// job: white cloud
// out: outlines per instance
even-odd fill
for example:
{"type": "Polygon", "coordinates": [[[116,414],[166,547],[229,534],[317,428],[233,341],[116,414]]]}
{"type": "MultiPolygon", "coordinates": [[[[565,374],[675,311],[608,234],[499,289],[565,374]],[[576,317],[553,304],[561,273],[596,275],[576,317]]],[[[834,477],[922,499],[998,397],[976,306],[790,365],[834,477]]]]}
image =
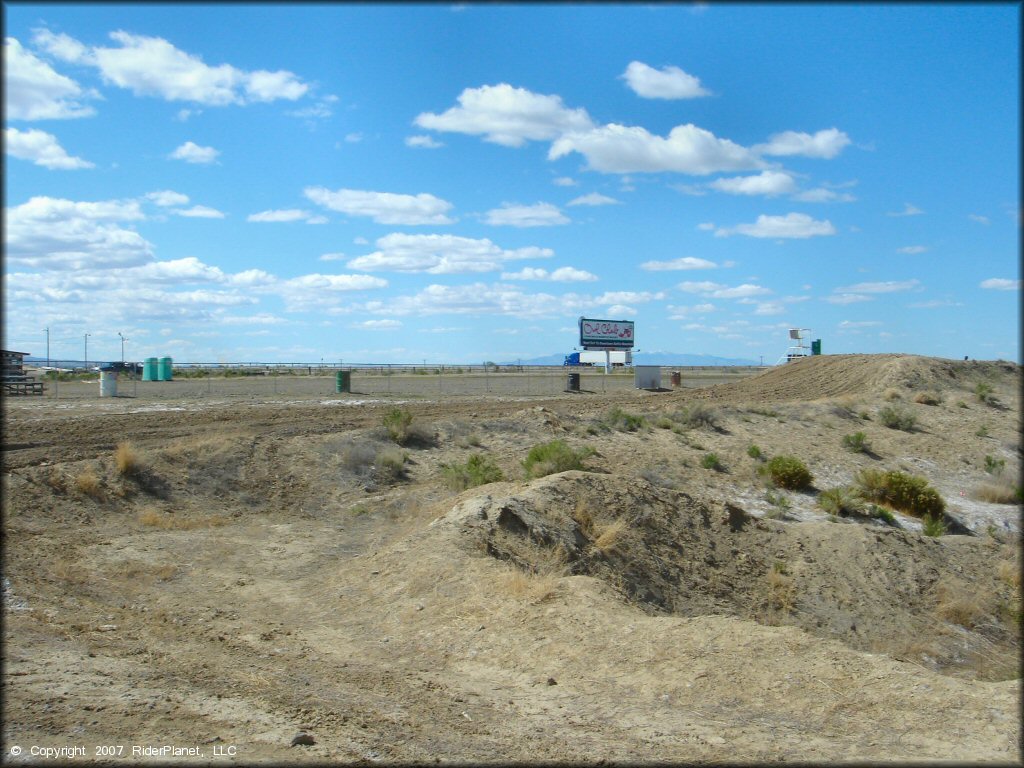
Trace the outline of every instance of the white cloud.
{"type": "Polygon", "coordinates": [[[754,224],[741,224],[731,228],[719,228],[715,234],[720,237],[738,234],[760,238],[792,238],[801,239],[817,236],[833,235],[836,231],[830,221],[818,221],[805,214],[797,213],[790,213],[784,216],[776,216],[760,215],[754,224]]]}
{"type": "Polygon", "coordinates": [[[306,220],[310,219],[310,213],[306,211],[298,209],[285,209],[283,210],[268,210],[249,215],[246,220],[250,222],[290,222],[306,220]]]}
{"type": "Polygon", "coordinates": [[[403,325],[401,321],[390,319],[385,319],[381,320],[369,320],[353,324],[351,327],[356,329],[376,331],[383,330],[391,330],[399,328],[403,325]]]}
{"type": "Polygon", "coordinates": [[[705,222],[698,224],[696,228],[701,231],[711,231],[715,229],[715,225],[711,222],[705,222]]]}
{"type": "Polygon", "coordinates": [[[923,253],[927,252],[928,248],[924,246],[917,245],[913,246],[909,246],[898,248],[897,251],[898,253],[911,255],[923,253]]]}
{"type": "Polygon", "coordinates": [[[501,208],[489,210],[486,215],[485,223],[495,226],[511,226],[523,228],[530,227],[563,225],[570,223],[570,219],[563,214],[556,206],[549,203],[538,203],[528,206],[505,203],[501,208]]]}
{"type": "Polygon", "coordinates": [[[1021,280],[1016,280],[1001,278],[991,278],[985,280],[980,283],[980,287],[985,289],[1004,290],[1021,290],[1021,280]]]}
{"type": "Polygon", "coordinates": [[[401,233],[393,233],[376,240],[378,250],[370,254],[353,259],[346,264],[350,268],[365,271],[390,271],[416,273],[451,274],[497,271],[508,261],[534,258],[547,258],[553,256],[553,251],[544,248],[530,247],[513,250],[503,250],[488,239],[474,239],[450,235],[412,235],[401,233]]]}
{"type": "Polygon", "coordinates": [[[78,202],[37,195],[22,205],[6,208],[6,232],[5,255],[9,263],[50,270],[130,267],[146,263],[153,259],[153,246],[135,231],[121,226],[123,222],[137,221],[145,218],[137,201],[78,202]]]}
{"type": "Polygon", "coordinates": [[[95,167],[94,164],[77,157],[69,156],[53,135],[37,129],[21,131],[16,128],[6,128],[4,133],[6,153],[20,159],[28,160],[37,165],[51,169],[71,170],[95,167]]]}
{"type": "Polygon", "coordinates": [[[51,66],[23,48],[16,38],[6,37],[4,47],[4,93],[6,116],[7,120],[32,120],[80,118],[95,114],[94,108],[82,105],[81,100],[95,95],[84,91],[75,81],[56,72],[51,66]]]}
{"type": "Polygon", "coordinates": [[[796,188],[796,184],[792,176],[784,172],[772,171],[763,171],[760,175],[754,176],[739,177],[718,179],[708,184],[708,186],[722,192],[738,195],[758,195],[773,196],[792,193],[796,188]]]}
{"type": "Polygon", "coordinates": [[[666,308],[670,311],[669,320],[680,320],[687,319],[690,314],[704,314],[715,311],[715,305],[708,303],[703,303],[691,306],[676,306],[670,305],[666,308]]]}
{"type": "Polygon", "coordinates": [[[512,147],[522,146],[527,140],[550,140],[569,130],[587,130],[593,125],[585,110],[566,108],[558,96],[537,94],[525,89],[502,83],[498,85],[464,89],[458,98],[458,105],[441,114],[423,113],[415,118],[414,123],[422,128],[483,136],[486,141],[512,147]]]}
{"type": "Polygon", "coordinates": [[[322,254],[319,258],[319,260],[324,261],[335,261],[344,260],[348,258],[347,254],[340,252],[335,252],[333,253],[328,253],[322,254]]]}
{"type": "Polygon", "coordinates": [[[562,282],[592,282],[600,279],[595,275],[587,271],[569,267],[562,267],[550,272],[542,268],[527,267],[516,273],[502,272],[501,280],[543,281],[562,282]]]}
{"type": "Polygon", "coordinates": [[[771,294],[771,290],[763,287],[748,283],[732,287],[708,281],[695,282],[691,281],[686,281],[677,285],[678,290],[689,293],[697,293],[709,298],[744,298],[759,295],[771,294]]]}
{"type": "Polygon", "coordinates": [[[189,163],[198,164],[208,164],[214,162],[221,152],[211,147],[202,147],[191,141],[187,141],[176,149],[170,156],[171,159],[179,159],[189,163]]]}
{"type": "Polygon", "coordinates": [[[828,303],[844,305],[847,304],[869,301],[873,300],[872,297],[860,294],[848,293],[841,293],[843,294],[833,295],[825,298],[828,303]]]}
{"type": "Polygon", "coordinates": [[[919,281],[915,279],[904,281],[864,282],[849,286],[836,288],[834,293],[869,294],[888,293],[912,290],[919,285],[919,281]]]}
{"type": "Polygon", "coordinates": [[[910,308],[935,308],[951,306],[963,306],[962,302],[957,302],[950,300],[930,300],[928,301],[911,303],[907,305],[910,308]]]}
{"type": "Polygon", "coordinates": [[[655,300],[661,300],[665,298],[665,292],[654,292],[614,291],[603,293],[594,300],[598,304],[633,303],[645,303],[655,300]]]}
{"type": "Polygon", "coordinates": [[[781,314],[785,312],[785,308],[784,305],[778,302],[758,302],[754,314],[757,315],[768,316],[781,314]]]}
{"type": "Polygon", "coordinates": [[[556,186],[567,187],[577,186],[578,182],[573,179],[569,177],[558,177],[553,180],[553,182],[556,186]]]}
{"type": "Polygon", "coordinates": [[[607,314],[613,317],[624,317],[637,315],[637,310],[631,307],[625,305],[617,304],[618,305],[613,305],[607,308],[607,314]]]}
{"type": "Polygon", "coordinates": [[[985,225],[990,225],[990,219],[986,216],[974,214],[968,214],[968,219],[977,223],[985,225]]]}
{"type": "Polygon", "coordinates": [[[548,154],[549,159],[554,160],[574,152],[584,155],[590,169],[608,173],[661,172],[675,172],[696,175],[704,175],[716,172],[757,169],[764,167],[764,162],[748,149],[725,139],[719,139],[708,131],[691,124],[677,126],[671,130],[667,138],[653,135],[643,128],[610,124],[601,127],[567,132],[553,142],[548,154]]]}
{"type": "Polygon", "coordinates": [[[188,204],[189,198],[187,195],[170,190],[161,190],[145,194],[145,198],[151,201],[157,206],[168,207],[188,204]]]}
{"type": "Polygon", "coordinates": [[[411,195],[348,189],[329,190],[322,187],[307,187],[303,194],[313,202],[326,208],[353,216],[366,216],[381,224],[404,225],[448,224],[453,222],[445,213],[453,207],[451,203],[426,193],[411,195]]]}
{"type": "Polygon", "coordinates": [[[188,209],[177,210],[171,211],[177,215],[192,218],[211,218],[220,219],[225,218],[225,214],[218,210],[207,206],[195,205],[188,209]]]}
{"type": "Polygon", "coordinates": [[[387,301],[373,301],[354,306],[353,310],[393,316],[448,314],[476,315],[481,314],[521,317],[561,316],[577,314],[586,307],[593,305],[593,299],[575,294],[555,295],[543,293],[529,294],[512,285],[487,285],[480,282],[468,285],[452,286],[432,284],[414,295],[393,297],[387,301]]]}
{"type": "Polygon", "coordinates": [[[920,215],[925,212],[910,203],[905,203],[905,206],[903,210],[898,212],[887,212],[886,215],[892,217],[898,217],[920,215]]]}
{"type": "Polygon", "coordinates": [[[429,135],[416,135],[405,138],[405,144],[410,147],[416,148],[434,149],[444,147],[443,143],[437,141],[429,135]]]}
{"type": "Polygon", "coordinates": [[[772,135],[766,144],[756,145],[752,149],[759,154],[775,156],[802,156],[814,158],[830,159],[838,155],[851,141],[845,133],[834,128],[819,131],[812,135],[804,132],[786,131],[772,135]]]}
{"type": "Polygon", "coordinates": [[[66,36],[55,36],[46,31],[38,32],[35,39],[53,55],[97,67],[105,82],[130,90],[137,96],[155,96],[170,101],[189,101],[211,106],[298,99],[310,89],[292,73],[284,70],[273,72],[262,70],[247,72],[226,64],[209,66],[196,56],[180,50],[162,38],[136,35],[120,30],[110,33],[110,38],[121,47],[98,47],[88,48],[66,36]]]}
{"type": "Polygon", "coordinates": [[[685,99],[706,96],[710,93],[702,87],[699,79],[674,66],[665,66],[659,71],[639,61],[631,61],[622,77],[636,94],[644,98],[661,99],[685,99]]]}
{"type": "Polygon", "coordinates": [[[711,261],[693,257],[683,257],[668,261],[648,261],[641,264],[639,268],[649,271],[664,271],[687,270],[708,269],[717,268],[718,265],[711,261]]]}
{"type": "Polygon", "coordinates": [[[845,193],[838,193],[830,189],[822,187],[809,190],[803,191],[794,195],[792,199],[803,202],[855,202],[857,198],[851,194],[845,193]]]}
{"type": "Polygon", "coordinates": [[[580,205],[591,206],[599,206],[616,204],[620,204],[619,200],[597,193],[592,193],[578,197],[567,203],[568,206],[576,206],[580,205]]]}
{"type": "Polygon", "coordinates": [[[315,273],[301,276],[282,281],[271,289],[283,298],[289,311],[301,311],[324,306],[336,305],[340,302],[349,300],[346,295],[354,292],[384,288],[388,286],[387,280],[367,275],[356,275],[336,274],[328,275],[315,273]]]}
{"type": "Polygon", "coordinates": [[[874,327],[883,325],[880,321],[851,321],[843,320],[838,325],[839,328],[853,328],[874,327]]]}

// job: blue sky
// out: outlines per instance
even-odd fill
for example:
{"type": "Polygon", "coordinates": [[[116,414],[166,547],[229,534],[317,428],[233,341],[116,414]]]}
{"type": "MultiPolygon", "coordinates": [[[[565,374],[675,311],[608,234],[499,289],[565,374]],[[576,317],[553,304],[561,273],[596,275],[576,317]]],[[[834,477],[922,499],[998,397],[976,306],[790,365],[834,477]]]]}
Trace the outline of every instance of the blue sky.
{"type": "Polygon", "coordinates": [[[776,361],[788,346],[787,327],[809,328],[826,353],[903,352],[946,357],[1020,360],[1020,4],[926,5],[227,5],[6,3],[5,8],[5,172],[4,347],[44,355],[48,326],[52,357],[79,358],[88,335],[90,359],[119,359],[123,333],[127,359],[169,355],[180,361],[480,363],[568,352],[576,345],[578,317],[632,320],[639,349],[776,361]]]}

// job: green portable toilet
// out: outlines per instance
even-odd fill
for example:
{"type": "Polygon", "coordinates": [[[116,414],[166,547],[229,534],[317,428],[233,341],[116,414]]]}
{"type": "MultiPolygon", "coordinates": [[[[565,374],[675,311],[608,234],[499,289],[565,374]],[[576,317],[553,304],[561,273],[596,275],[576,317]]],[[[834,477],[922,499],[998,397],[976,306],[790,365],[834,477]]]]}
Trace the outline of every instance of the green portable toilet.
{"type": "Polygon", "coordinates": [[[351,393],[351,371],[345,371],[339,370],[336,375],[336,393],[351,393]]]}
{"type": "Polygon", "coordinates": [[[821,355],[821,339],[812,340],[811,345],[811,355],[821,355]]]}
{"type": "Polygon", "coordinates": [[[171,381],[173,377],[172,364],[172,358],[168,357],[164,357],[159,360],[159,381],[171,381]]]}
{"type": "Polygon", "coordinates": [[[145,358],[143,369],[142,381],[158,381],[159,379],[158,359],[154,357],[145,358]]]}

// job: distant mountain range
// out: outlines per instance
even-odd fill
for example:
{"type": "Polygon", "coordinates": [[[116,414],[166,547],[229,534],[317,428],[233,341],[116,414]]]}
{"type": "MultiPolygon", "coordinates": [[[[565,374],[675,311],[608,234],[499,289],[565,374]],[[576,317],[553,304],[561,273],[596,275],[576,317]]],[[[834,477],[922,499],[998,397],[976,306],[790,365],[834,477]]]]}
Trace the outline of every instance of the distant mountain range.
{"type": "MultiPolygon", "coordinates": [[[[726,358],[708,355],[665,352],[640,352],[632,355],[634,365],[679,366],[758,366],[760,361],[755,360],[735,358],[726,358]]],[[[500,365],[560,365],[564,363],[565,353],[505,362],[500,365]]]]}

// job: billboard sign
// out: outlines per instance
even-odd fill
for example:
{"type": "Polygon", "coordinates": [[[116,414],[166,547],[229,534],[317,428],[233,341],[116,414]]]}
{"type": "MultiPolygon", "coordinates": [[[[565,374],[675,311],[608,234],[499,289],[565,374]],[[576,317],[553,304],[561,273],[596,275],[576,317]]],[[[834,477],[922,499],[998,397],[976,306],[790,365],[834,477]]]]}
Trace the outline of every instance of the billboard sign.
{"type": "Polygon", "coordinates": [[[588,350],[632,349],[634,345],[634,321],[589,319],[581,317],[579,321],[580,339],[580,346],[588,350]]]}

